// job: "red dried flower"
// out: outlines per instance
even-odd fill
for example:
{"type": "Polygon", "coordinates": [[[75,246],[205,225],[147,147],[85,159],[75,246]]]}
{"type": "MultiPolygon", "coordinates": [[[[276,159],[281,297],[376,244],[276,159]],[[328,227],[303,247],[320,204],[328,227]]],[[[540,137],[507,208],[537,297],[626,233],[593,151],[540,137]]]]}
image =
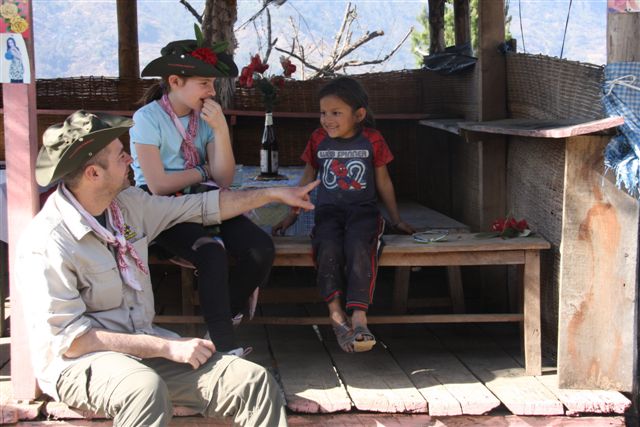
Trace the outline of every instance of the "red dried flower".
{"type": "Polygon", "coordinates": [[[265,72],[269,67],[269,65],[262,62],[262,61],[259,54],[257,54],[251,58],[251,61],[249,65],[253,70],[254,71],[261,74],[265,72]]]}
{"type": "Polygon", "coordinates": [[[249,66],[242,68],[241,73],[239,79],[239,83],[241,87],[251,88],[252,87],[254,82],[253,76],[254,70],[249,66]]]}
{"type": "Polygon", "coordinates": [[[191,56],[204,62],[214,66],[218,63],[218,58],[216,54],[209,48],[205,47],[201,47],[189,53],[191,56]]]}
{"type": "Polygon", "coordinates": [[[527,221],[524,219],[517,221],[514,217],[508,216],[509,217],[496,219],[490,226],[491,233],[480,233],[480,237],[485,237],[498,236],[503,238],[516,237],[525,237],[531,234],[527,221]]]}
{"type": "Polygon", "coordinates": [[[283,74],[285,77],[289,77],[296,71],[297,67],[293,64],[291,63],[290,59],[282,57],[281,56],[280,60],[283,70],[283,74]]]}
{"type": "Polygon", "coordinates": [[[502,218],[495,220],[490,227],[491,231],[500,232],[502,232],[505,228],[506,219],[502,218]]]}
{"type": "Polygon", "coordinates": [[[275,86],[276,86],[281,89],[284,88],[285,82],[285,81],[284,77],[280,76],[273,76],[270,81],[275,86]]]}

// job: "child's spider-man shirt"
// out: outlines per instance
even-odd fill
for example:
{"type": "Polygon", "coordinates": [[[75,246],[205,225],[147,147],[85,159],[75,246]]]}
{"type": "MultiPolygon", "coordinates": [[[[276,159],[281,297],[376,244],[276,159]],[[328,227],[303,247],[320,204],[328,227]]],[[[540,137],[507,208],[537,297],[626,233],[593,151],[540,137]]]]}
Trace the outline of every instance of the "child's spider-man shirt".
{"type": "Polygon", "coordinates": [[[365,128],[360,132],[350,139],[334,139],[328,136],[324,129],[318,129],[312,133],[301,159],[318,171],[321,184],[318,188],[317,205],[339,205],[375,203],[376,199],[375,173],[374,168],[385,165],[393,160],[393,156],[381,134],[377,130],[370,128],[365,128]]]}

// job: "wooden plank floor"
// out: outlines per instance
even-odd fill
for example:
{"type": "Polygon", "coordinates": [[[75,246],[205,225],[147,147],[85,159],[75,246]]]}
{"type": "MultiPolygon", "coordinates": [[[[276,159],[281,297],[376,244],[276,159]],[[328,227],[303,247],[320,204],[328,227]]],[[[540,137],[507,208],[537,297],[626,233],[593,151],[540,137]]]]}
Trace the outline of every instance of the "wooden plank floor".
{"type": "MultiPolygon", "coordinates": [[[[255,349],[247,358],[270,369],[282,385],[291,415],[290,425],[381,425],[385,426],[408,425],[466,426],[477,425],[535,426],[540,425],[624,425],[622,414],[631,404],[620,392],[582,390],[558,390],[553,366],[546,366],[541,377],[525,377],[519,350],[518,330],[512,326],[429,325],[377,326],[371,329],[380,341],[373,352],[358,354],[347,354],[340,351],[329,327],[242,325],[238,330],[240,345],[251,345],[255,349]],[[581,424],[568,416],[580,415],[581,424]],[[539,416],[532,418],[521,414],[539,416]]],[[[0,355],[4,364],[0,381],[0,396],[10,394],[7,339],[2,339],[0,355]]],[[[102,421],[75,420],[64,423],[30,421],[21,425],[111,425],[102,421]]],[[[175,418],[173,425],[226,425],[195,417],[175,418]]]]}
{"type": "MultiPolygon", "coordinates": [[[[540,377],[525,376],[516,325],[490,325],[483,327],[472,325],[414,325],[386,326],[376,325],[372,329],[379,342],[371,353],[347,354],[340,350],[329,327],[321,326],[316,330],[310,326],[249,326],[263,330],[269,343],[270,356],[260,356],[261,364],[276,367],[276,374],[285,392],[289,410],[296,413],[328,413],[352,410],[389,413],[422,413],[434,416],[473,415],[508,413],[515,415],[552,415],[623,414],[632,402],[616,391],[576,390],[558,390],[554,368],[548,365],[540,377]]],[[[315,316],[319,310],[306,308],[315,316]]]]}

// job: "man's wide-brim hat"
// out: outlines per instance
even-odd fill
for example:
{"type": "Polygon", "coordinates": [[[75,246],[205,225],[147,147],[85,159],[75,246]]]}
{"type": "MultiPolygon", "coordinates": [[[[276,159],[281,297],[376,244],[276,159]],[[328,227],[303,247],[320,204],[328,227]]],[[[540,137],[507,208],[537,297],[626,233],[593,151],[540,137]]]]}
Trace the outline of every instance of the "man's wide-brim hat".
{"type": "Polygon", "coordinates": [[[195,76],[204,77],[236,77],[238,74],[238,69],[231,56],[223,52],[215,53],[211,48],[205,47],[198,47],[197,40],[180,40],[169,43],[161,51],[161,56],[150,62],[142,71],[141,77],[165,77],[171,75],[195,76]],[[194,53],[198,56],[206,58],[209,62],[193,56],[194,53]],[[203,56],[198,54],[203,52],[203,56]]]}
{"type": "Polygon", "coordinates": [[[36,161],[36,180],[40,186],[46,186],[77,170],[101,150],[124,133],[133,125],[133,121],[129,118],[102,113],[90,113],[80,109],[71,115],[64,122],[50,126],[43,134],[43,144],[36,161]]]}

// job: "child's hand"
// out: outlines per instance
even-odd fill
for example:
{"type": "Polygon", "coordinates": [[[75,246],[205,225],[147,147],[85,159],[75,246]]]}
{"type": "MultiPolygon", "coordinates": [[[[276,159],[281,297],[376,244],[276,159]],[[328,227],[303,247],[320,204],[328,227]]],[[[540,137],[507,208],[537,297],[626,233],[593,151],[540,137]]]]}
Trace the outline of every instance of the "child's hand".
{"type": "Polygon", "coordinates": [[[283,236],[288,228],[296,222],[298,218],[298,214],[294,211],[291,211],[285,218],[275,225],[272,229],[272,236],[283,236]]]}
{"type": "Polygon", "coordinates": [[[415,233],[416,231],[411,225],[401,220],[401,221],[392,226],[397,230],[410,235],[415,233]]]}
{"type": "Polygon", "coordinates": [[[227,126],[226,120],[221,106],[216,102],[212,99],[208,98],[204,100],[202,109],[200,113],[201,118],[205,120],[213,130],[216,130],[226,128],[227,126]]]}

